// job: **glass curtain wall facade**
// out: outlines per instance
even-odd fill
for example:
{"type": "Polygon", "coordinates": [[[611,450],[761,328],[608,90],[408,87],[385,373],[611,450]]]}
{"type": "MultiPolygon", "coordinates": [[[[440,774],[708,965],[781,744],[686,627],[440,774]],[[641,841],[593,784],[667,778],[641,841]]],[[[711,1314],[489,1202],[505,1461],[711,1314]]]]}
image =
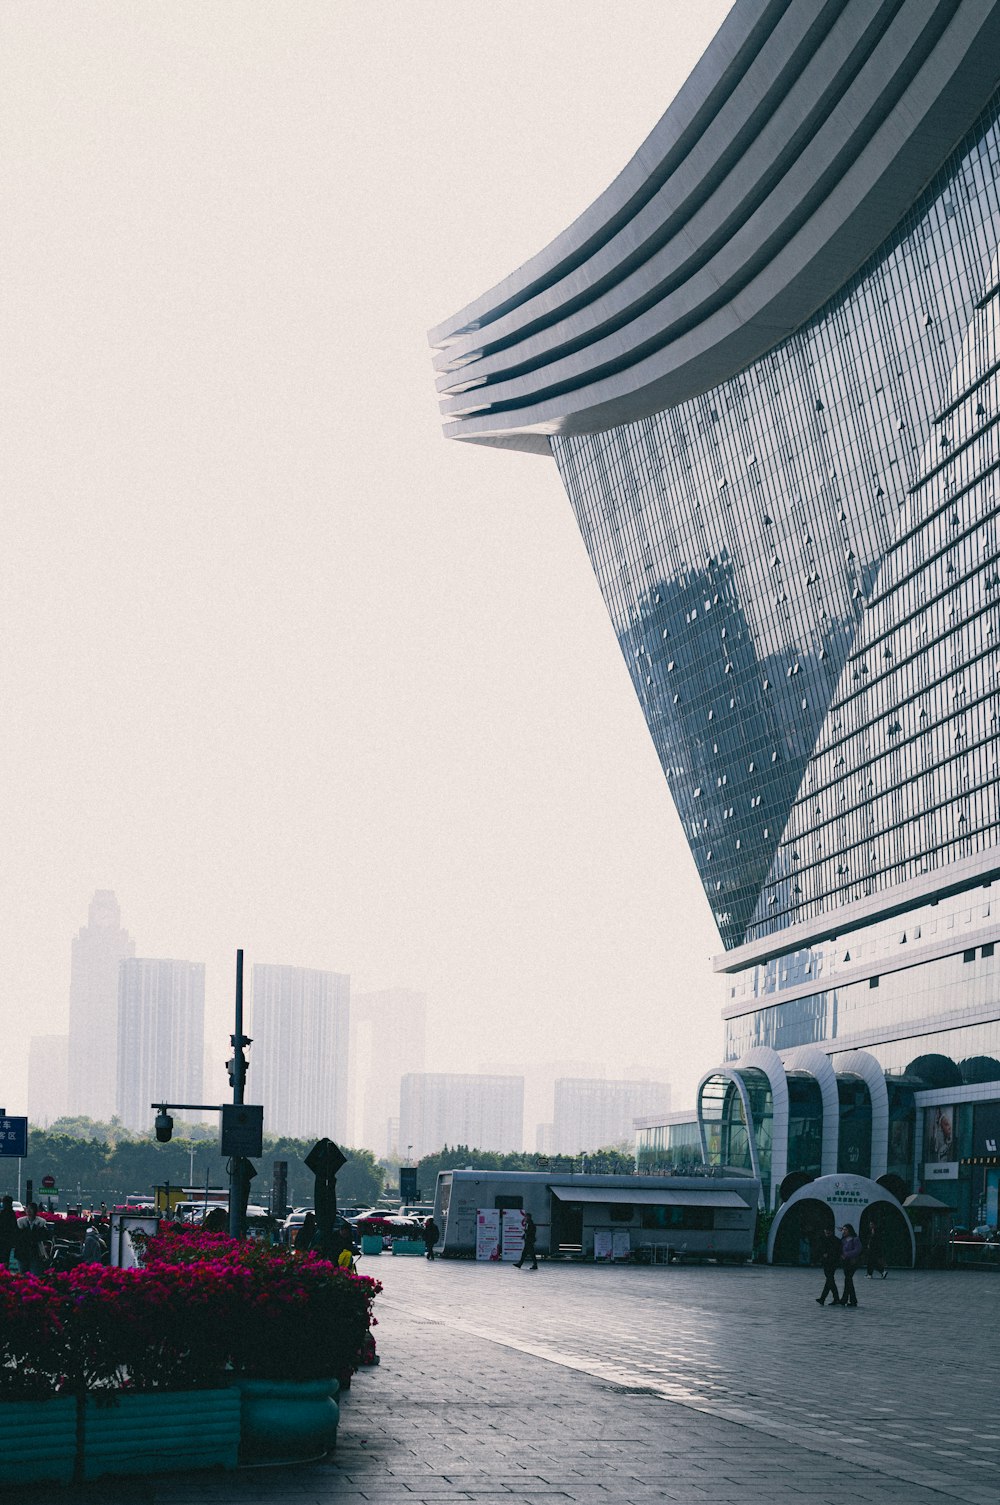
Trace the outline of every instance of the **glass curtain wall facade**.
{"type": "Polygon", "coordinates": [[[1000,333],[997,246],[1000,239],[1000,141],[992,108],[972,143],[948,166],[890,245],[810,323],[736,379],[661,415],[600,434],[552,439],[552,447],[725,945],[733,947],[825,913],[994,844],[997,699],[994,638],[1000,619],[997,446],[1000,333]]]}
{"type": "MultiPolygon", "coordinates": [[[[996,1202],[997,1138],[977,1129],[1000,1104],[1000,908],[1000,388],[1000,3],[910,5],[746,0],[731,11],[718,37],[641,151],[587,213],[516,273],[432,333],[451,437],[552,455],[571,504],[723,942],[716,968],[725,981],[723,1062],[698,1087],[700,1148],[707,1161],[760,1169],[772,1205],[788,1173],[898,1175],[909,1187],[931,1178],[966,1217],[996,1202]],[[927,1155],[926,1115],[948,1111],[952,1160],[927,1155]]],[[[671,1152],[667,1120],[640,1126],[639,1164],[671,1152]]]]}
{"type": "MultiPolygon", "coordinates": [[[[665,413],[600,434],[551,440],[551,445],[724,942],[733,949],[863,906],[913,880],[948,880],[959,860],[997,852],[1000,589],[1000,132],[995,102],[885,248],[810,323],[736,379],[665,413]]],[[[928,1086],[913,1064],[929,1054],[953,1059],[958,1080],[1000,1078],[1000,995],[994,954],[1000,911],[981,881],[953,896],[929,897],[894,916],[751,965],[728,978],[725,1060],[734,1064],[751,1048],[819,1045],[833,1056],[862,1048],[913,1090],[928,1086]]],[[[842,1075],[838,1169],[871,1172],[871,1108],[864,1083],[842,1075]]],[[[817,1163],[816,1110],[790,1121],[788,1171],[817,1163]]],[[[898,1130],[891,1162],[914,1182],[912,1103],[898,1130]]],[[[727,1164],[746,1160],[734,1119],[725,1118],[719,1153],[727,1164]]],[[[767,1110],[755,1129],[764,1180],[770,1149],[767,1110]]]]}

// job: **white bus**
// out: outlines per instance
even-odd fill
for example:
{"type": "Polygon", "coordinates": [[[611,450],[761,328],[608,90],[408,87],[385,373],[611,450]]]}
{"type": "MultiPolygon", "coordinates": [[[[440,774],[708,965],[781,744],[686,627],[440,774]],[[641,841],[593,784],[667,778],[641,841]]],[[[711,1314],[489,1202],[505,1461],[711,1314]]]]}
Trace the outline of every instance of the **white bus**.
{"type": "Polygon", "coordinates": [[[485,1209],[517,1209],[531,1214],[537,1227],[537,1252],[550,1258],[595,1258],[595,1234],[612,1235],[597,1240],[604,1252],[613,1243],[616,1258],[645,1263],[661,1263],[690,1258],[742,1263],[751,1258],[761,1186],[756,1177],[739,1175],[643,1176],[478,1170],[440,1171],[437,1182],[433,1216],[442,1234],[437,1248],[445,1257],[475,1257],[478,1212],[485,1209]]]}

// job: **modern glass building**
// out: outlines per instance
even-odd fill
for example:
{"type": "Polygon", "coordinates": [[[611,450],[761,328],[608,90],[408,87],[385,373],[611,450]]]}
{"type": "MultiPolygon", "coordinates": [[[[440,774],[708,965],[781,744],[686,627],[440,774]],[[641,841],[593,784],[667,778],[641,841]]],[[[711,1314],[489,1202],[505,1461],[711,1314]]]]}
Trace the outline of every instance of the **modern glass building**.
{"type": "MultiPolygon", "coordinates": [[[[896,1175],[910,1188],[930,1182],[961,1218],[996,1223],[1000,1156],[1000,780],[1000,4],[995,0],[739,0],[687,84],[622,175],[562,237],[432,334],[449,437],[551,455],[564,483],[720,932],[726,995],[724,1060],[699,1087],[698,1138],[705,1159],[759,1171],[773,1204],[788,1173],[896,1175]]],[[[640,1129],[640,1162],[652,1167],[689,1143],[695,1114],[640,1129]]]]}

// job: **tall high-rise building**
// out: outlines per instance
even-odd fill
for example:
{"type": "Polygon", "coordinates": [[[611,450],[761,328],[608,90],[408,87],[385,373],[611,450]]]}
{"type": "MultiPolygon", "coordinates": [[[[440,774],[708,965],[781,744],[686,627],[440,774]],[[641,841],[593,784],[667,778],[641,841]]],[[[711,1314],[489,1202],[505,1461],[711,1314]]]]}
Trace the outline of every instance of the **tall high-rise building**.
{"type": "Polygon", "coordinates": [[[533,1059],[525,1063],[495,1060],[478,1068],[487,1073],[524,1076],[524,1103],[525,1143],[542,1151],[540,1139],[544,1141],[546,1154],[553,1151],[552,1133],[554,1110],[554,1085],[559,1078],[599,1078],[606,1074],[607,1062],[566,1057],[559,1059],[533,1059]]]}
{"type": "Polygon", "coordinates": [[[400,1095],[399,1152],[406,1157],[419,1158],[449,1145],[509,1152],[523,1148],[523,1077],[481,1074],[407,1073],[402,1077],[400,1095]]]}
{"type": "Polygon", "coordinates": [[[72,941],[68,1069],[68,1113],[107,1122],[115,1113],[117,1086],[118,984],[119,963],[135,954],[135,943],[121,925],[120,907],[113,891],[96,891],[89,907],[88,922],[72,941]]]}
{"type": "MultiPolygon", "coordinates": [[[[705,1158],[758,1171],[772,1206],[787,1174],[888,1176],[909,1187],[929,1181],[962,1219],[996,1221],[1000,1180],[1000,908],[992,887],[1000,878],[1000,12],[997,0],[804,4],[751,0],[733,6],[716,39],[647,141],[607,191],[545,250],[432,334],[450,436],[538,453],[556,460],[722,939],[717,968],[726,984],[724,1057],[698,1088],[698,1131],[705,1158]]],[[[690,1123],[661,1125],[684,1142],[690,1123]]]]}
{"type": "Polygon", "coordinates": [[[299,967],[257,963],[252,968],[252,1027],[246,1032],[253,1036],[246,1093],[247,1101],[263,1104],[265,1132],[297,1138],[325,1137],[346,1143],[348,1123],[348,1058],[350,1011],[350,979],[348,975],[299,967]]]}
{"type": "Polygon", "coordinates": [[[636,1117],[670,1111],[670,1088],[668,1083],[636,1080],[561,1078],[555,1082],[552,1145],[554,1153],[570,1154],[635,1143],[635,1122],[636,1117]]]}
{"type": "Polygon", "coordinates": [[[205,1032],[204,1028],[205,964],[171,959],[125,958],[119,967],[117,1057],[117,1115],[130,1130],[150,1130],[154,1115],[151,1104],[159,1100],[176,1103],[200,1103],[203,1099],[205,1032]]]}
{"type": "Polygon", "coordinates": [[[30,1038],[28,1062],[27,1111],[32,1126],[45,1128],[67,1113],[69,1036],[63,1034],[38,1036],[30,1038]]]}
{"type": "Polygon", "coordinates": [[[352,996],[351,1004],[351,1084],[354,1097],[351,1142],[372,1151],[378,1158],[390,1154],[395,1147],[392,1125],[399,1115],[400,1083],[404,1072],[423,1072],[425,1063],[426,999],[423,994],[405,989],[389,989],[352,996]]]}

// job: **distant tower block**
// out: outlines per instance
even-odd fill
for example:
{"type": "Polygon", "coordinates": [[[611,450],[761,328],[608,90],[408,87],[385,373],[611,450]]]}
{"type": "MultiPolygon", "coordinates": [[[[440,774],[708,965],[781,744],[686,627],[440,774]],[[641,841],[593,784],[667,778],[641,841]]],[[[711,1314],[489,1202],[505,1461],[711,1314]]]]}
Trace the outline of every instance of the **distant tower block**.
{"type": "Polygon", "coordinates": [[[120,961],[135,956],[135,943],[122,927],[119,904],[113,891],[98,890],[91,901],[87,923],[72,942],[68,1074],[68,1113],[107,1122],[115,1114],[117,1087],[117,1029],[118,979],[120,961]]]}

